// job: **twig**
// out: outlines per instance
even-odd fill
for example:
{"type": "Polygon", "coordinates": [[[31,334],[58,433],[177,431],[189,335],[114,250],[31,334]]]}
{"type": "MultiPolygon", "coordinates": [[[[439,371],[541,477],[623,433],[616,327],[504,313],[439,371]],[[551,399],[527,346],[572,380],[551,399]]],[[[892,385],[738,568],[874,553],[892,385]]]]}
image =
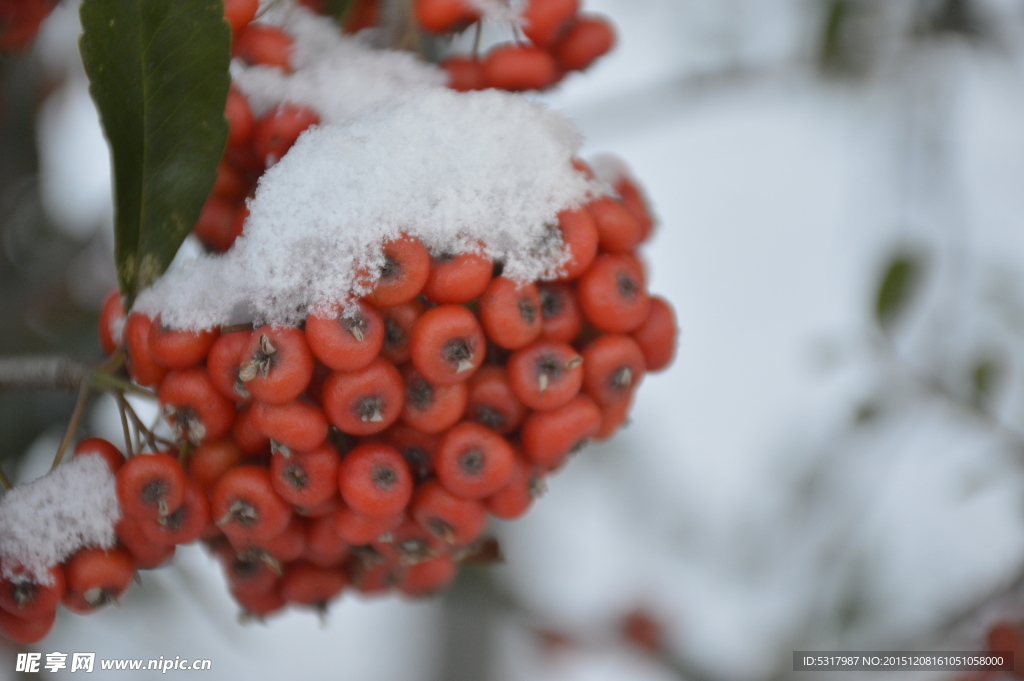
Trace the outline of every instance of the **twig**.
{"type": "Polygon", "coordinates": [[[78,429],[88,398],[90,387],[89,382],[83,381],[80,386],[77,400],[71,417],[50,469],[53,470],[59,466],[70,443],[78,429]]]}
{"type": "Polygon", "coordinates": [[[126,454],[128,458],[132,457],[134,453],[129,425],[125,407],[126,401],[122,393],[117,393],[117,399],[120,418],[122,426],[126,449],[126,454]]]}
{"type": "Polygon", "coordinates": [[[0,390],[23,389],[53,389],[72,390],[79,389],[92,373],[90,368],[83,364],[66,356],[16,356],[0,358],[0,390]]]}
{"type": "Polygon", "coordinates": [[[157,439],[151,429],[147,428],[128,401],[122,394],[120,398],[121,406],[132,421],[140,436],[145,436],[148,444],[153,452],[158,452],[157,439]]]}

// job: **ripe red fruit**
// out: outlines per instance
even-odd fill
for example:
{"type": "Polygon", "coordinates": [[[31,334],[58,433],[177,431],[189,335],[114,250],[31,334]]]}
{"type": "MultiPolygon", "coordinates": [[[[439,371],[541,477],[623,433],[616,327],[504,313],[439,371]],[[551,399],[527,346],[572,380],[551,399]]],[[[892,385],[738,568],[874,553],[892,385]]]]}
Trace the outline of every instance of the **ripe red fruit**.
{"type": "Polygon", "coordinates": [[[449,544],[458,546],[470,543],[482,533],[487,523],[487,513],[485,507],[478,501],[460,498],[451,494],[437,480],[430,480],[419,486],[410,505],[410,512],[415,521],[434,535],[449,544]]]}
{"type": "Polygon", "coordinates": [[[477,59],[468,57],[452,56],[442,62],[441,67],[447,71],[449,76],[448,87],[454,90],[462,92],[485,89],[487,85],[483,72],[482,63],[477,59]]]}
{"type": "Polygon", "coordinates": [[[440,305],[425,312],[417,321],[413,331],[411,345],[411,360],[416,369],[428,380],[437,385],[448,385],[468,380],[484,361],[486,353],[486,341],[482,330],[474,314],[464,307],[453,305],[440,305]]]}
{"type": "Polygon", "coordinates": [[[579,16],[569,27],[558,41],[552,48],[552,53],[559,66],[565,71],[584,70],[598,58],[611,50],[614,46],[616,38],[614,29],[610,22],[599,16],[579,16]]]}
{"type": "Polygon", "coordinates": [[[186,441],[197,446],[203,442],[219,440],[230,433],[236,414],[235,406],[215,388],[205,369],[201,368],[172,370],[160,385],[158,395],[164,414],[172,428],[176,439],[186,441]]]}
{"type": "Polygon", "coordinates": [[[47,585],[42,584],[27,576],[14,580],[6,578],[0,579],[0,610],[22,619],[32,619],[44,617],[54,610],[61,600],[65,591],[64,571],[59,564],[48,569],[51,583],[47,585]]]}
{"type": "Polygon", "coordinates": [[[466,422],[453,427],[442,436],[434,462],[434,466],[437,477],[446,490],[456,496],[466,499],[482,499],[496,492],[508,483],[513,471],[515,452],[507,440],[488,428],[476,423],[466,422]]]}
{"type": "Polygon", "coordinates": [[[385,338],[385,322],[374,307],[360,301],[350,310],[338,305],[330,311],[320,314],[314,313],[307,316],[305,329],[306,339],[315,357],[332,369],[340,371],[354,371],[367,366],[379,353],[385,338]]]}
{"type": "Polygon", "coordinates": [[[321,122],[319,115],[311,108],[295,104],[282,104],[259,119],[255,125],[252,144],[260,159],[269,167],[282,158],[306,129],[321,122]]]}
{"type": "Polygon", "coordinates": [[[628,253],[635,249],[643,239],[644,233],[640,224],[630,211],[626,208],[622,202],[610,197],[601,197],[590,202],[587,207],[593,218],[598,231],[600,248],[606,253],[628,253]]]}
{"type": "Polygon", "coordinates": [[[597,253],[599,240],[597,228],[591,215],[586,209],[579,209],[559,212],[559,227],[567,257],[567,261],[563,266],[565,273],[559,280],[565,281],[575,279],[581,275],[589,268],[597,253]]]}
{"type": "Polygon", "coordinates": [[[123,514],[141,517],[156,518],[167,514],[181,504],[184,499],[187,482],[187,478],[177,459],[165,453],[143,454],[134,456],[121,467],[116,476],[116,490],[123,514]]]}
{"type": "Polygon", "coordinates": [[[648,207],[647,202],[640,188],[631,178],[623,176],[618,178],[613,185],[615,190],[619,195],[623,205],[630,212],[640,225],[642,234],[642,240],[646,240],[653,230],[654,220],[648,207]]]}
{"type": "Polygon", "coordinates": [[[381,443],[369,442],[357,446],[343,459],[338,474],[338,483],[341,495],[347,506],[360,515],[373,518],[388,518],[401,512],[408,503],[413,491],[413,479],[405,460],[396,448],[381,443]]]}
{"type": "Polygon", "coordinates": [[[401,377],[397,369],[383,358],[377,358],[366,367],[358,371],[332,373],[324,383],[322,400],[324,411],[329,422],[344,432],[355,435],[368,435],[382,431],[397,420],[402,411],[404,391],[401,377]]]}
{"type": "Polygon", "coordinates": [[[400,419],[406,424],[425,433],[438,433],[450,427],[460,420],[465,410],[467,400],[468,390],[465,382],[444,386],[435,385],[426,380],[414,367],[408,366],[402,371],[405,387],[405,399],[400,419]]]}
{"type": "Polygon", "coordinates": [[[553,43],[561,34],[563,30],[579,9],[579,0],[529,0],[522,13],[524,34],[538,47],[546,47],[553,43]]]}
{"type": "Polygon", "coordinates": [[[247,98],[233,86],[229,91],[226,102],[225,113],[229,125],[228,140],[228,145],[235,146],[248,143],[252,135],[254,123],[254,117],[247,98]]]}
{"type": "Polygon", "coordinates": [[[288,602],[302,605],[317,606],[322,606],[339,595],[347,585],[348,579],[343,569],[322,567],[299,561],[288,566],[280,584],[280,594],[288,602]]]}
{"type": "Polygon", "coordinates": [[[514,462],[513,472],[511,477],[505,486],[485,500],[488,511],[493,515],[504,520],[514,520],[524,515],[529,509],[534,499],[538,498],[546,489],[541,471],[531,462],[517,455],[514,462]]]}
{"type": "Polygon", "coordinates": [[[152,569],[162,566],[172,559],[176,550],[174,545],[154,541],[141,529],[142,519],[126,515],[121,518],[115,526],[115,531],[121,545],[130,553],[135,569],[152,569]]]}
{"type": "Polygon", "coordinates": [[[62,602],[67,609],[79,614],[88,614],[120,598],[133,581],[135,569],[131,556],[126,550],[117,548],[106,550],[98,548],[86,548],[78,551],[64,564],[66,589],[62,602]]]}
{"type": "Polygon", "coordinates": [[[123,339],[128,351],[128,370],[134,381],[140,385],[150,387],[158,385],[167,373],[167,369],[156,363],[150,354],[149,345],[149,335],[152,322],[147,316],[139,313],[132,313],[127,318],[123,331],[123,339]]]}
{"type": "Polygon", "coordinates": [[[377,273],[378,276],[368,297],[377,305],[381,307],[398,305],[413,299],[423,288],[430,273],[430,258],[428,252],[420,240],[414,237],[407,236],[389,241],[383,245],[382,252],[385,261],[377,273]]]}
{"type": "Polygon", "coordinates": [[[589,438],[597,433],[601,425],[601,411],[593,400],[585,395],[577,395],[565,405],[552,411],[535,412],[528,416],[523,426],[521,436],[522,447],[525,454],[532,462],[547,470],[558,468],[569,454],[581,448],[589,438]]]}
{"type": "MultiPolygon", "coordinates": [[[[39,642],[49,633],[53,626],[56,616],[56,607],[35,618],[20,618],[0,609],[0,636],[16,644],[27,645],[39,642]]],[[[0,39],[0,52],[5,48],[4,42],[0,39]]]]}
{"type": "Polygon", "coordinates": [[[112,473],[116,473],[125,462],[125,457],[115,446],[106,440],[101,438],[85,438],[76,445],[74,452],[74,456],[98,455],[102,457],[109,467],[112,473]]]}
{"type": "Polygon", "coordinates": [[[215,551],[221,562],[231,591],[236,598],[275,591],[280,574],[280,566],[270,556],[260,549],[248,549],[237,552],[226,543],[215,551]]]}
{"type": "Polygon", "coordinates": [[[223,475],[211,494],[211,512],[217,526],[234,540],[258,542],[267,540],[284,531],[290,521],[291,507],[276,494],[268,471],[260,467],[247,465],[234,468],[223,475]]]}
{"type": "Polygon", "coordinates": [[[370,544],[378,541],[401,524],[405,518],[404,514],[397,514],[389,517],[377,518],[362,516],[346,506],[342,506],[336,511],[335,524],[339,537],[345,542],[353,546],[360,546],[370,544]]]}
{"type": "Polygon", "coordinates": [[[483,294],[491,280],[493,269],[493,263],[483,256],[475,253],[464,253],[456,256],[444,254],[431,258],[429,275],[421,293],[429,300],[439,304],[459,304],[468,302],[483,294]]]}
{"type": "Polygon", "coordinates": [[[573,347],[565,343],[546,341],[540,341],[513,353],[508,362],[507,375],[510,388],[519,400],[529,408],[539,410],[555,409],[565,404],[578,393],[584,379],[584,360],[573,347]]]}
{"type": "Polygon", "coordinates": [[[224,0],[225,17],[231,26],[233,33],[237,35],[240,32],[253,20],[259,8],[259,0],[224,0]]]}
{"type": "Polygon", "coordinates": [[[233,56],[242,60],[251,65],[263,65],[277,67],[288,73],[294,70],[293,56],[294,48],[294,42],[292,38],[278,27],[259,23],[250,23],[245,28],[235,35],[232,47],[233,56]]]}
{"type": "Polygon", "coordinates": [[[238,205],[246,195],[249,190],[246,180],[230,163],[222,159],[218,166],[216,178],[210,194],[211,197],[219,197],[229,202],[233,205],[238,205]]]}
{"type": "Polygon", "coordinates": [[[122,336],[125,319],[123,304],[119,290],[114,290],[107,295],[101,308],[98,321],[98,332],[100,345],[106,355],[111,355],[121,343],[122,336]]]}
{"type": "Polygon", "coordinates": [[[271,463],[271,481],[275,489],[282,499],[298,507],[312,508],[324,503],[333,496],[337,490],[337,478],[340,459],[333,447],[327,443],[309,452],[293,452],[288,458],[278,452],[273,455],[271,463]]]}
{"type": "Polygon", "coordinates": [[[458,566],[450,556],[441,556],[410,565],[404,572],[398,584],[398,588],[405,594],[409,596],[425,596],[441,591],[449,586],[456,577],[458,566]]]}
{"type": "Polygon", "coordinates": [[[275,587],[263,592],[256,593],[242,592],[231,592],[243,610],[243,615],[261,620],[274,613],[284,609],[287,603],[275,587]]]}
{"type": "Polygon", "coordinates": [[[632,336],[642,350],[647,370],[653,372],[659,371],[669,366],[674,358],[678,330],[673,309],[665,299],[659,296],[652,296],[648,317],[637,329],[633,331],[632,336]]]}
{"type": "Polygon", "coordinates": [[[355,0],[344,19],[343,26],[343,32],[349,34],[354,34],[366,28],[371,28],[377,25],[379,21],[380,9],[380,5],[379,0],[355,0]]]}
{"type": "Polygon", "coordinates": [[[414,9],[417,22],[426,30],[436,33],[448,33],[462,30],[480,19],[480,13],[468,0],[416,0],[414,9]]]}
{"type": "Polygon", "coordinates": [[[645,372],[644,358],[640,347],[629,335],[612,334],[598,337],[581,351],[584,358],[584,389],[600,406],[611,406],[628,400],[642,380],[645,372]]]}
{"type": "Polygon", "coordinates": [[[251,417],[253,425],[272,441],[272,448],[276,451],[284,453],[286,458],[292,452],[313,450],[323,443],[328,433],[328,424],[323,412],[317,405],[302,399],[298,399],[282,405],[274,405],[258,402],[253,405],[251,417]]]}
{"type": "Polygon", "coordinates": [[[203,361],[219,334],[218,329],[208,329],[197,332],[168,329],[161,324],[159,316],[150,325],[149,338],[150,354],[154,361],[169,369],[182,369],[191,367],[203,361]]]}
{"type": "Polygon", "coordinates": [[[493,48],[483,62],[483,76],[488,86],[510,91],[541,90],[551,86],[561,78],[554,58],[546,51],[539,48],[513,44],[508,44],[493,48]]]}
{"type": "Polygon", "coordinates": [[[349,547],[341,538],[335,523],[335,514],[331,513],[314,519],[307,523],[306,547],[303,557],[309,562],[321,567],[330,568],[339,566],[349,557],[349,547]]]}
{"type": "Polygon", "coordinates": [[[502,435],[508,434],[517,429],[526,415],[527,409],[517,398],[509,385],[504,367],[490,365],[482,367],[469,381],[469,392],[465,414],[467,418],[483,425],[502,435]]]}
{"type": "Polygon", "coordinates": [[[433,471],[433,461],[439,440],[439,436],[422,432],[403,423],[398,423],[384,433],[384,441],[399,450],[406,461],[415,480],[419,482],[429,477],[433,471]]]}
{"type": "Polygon", "coordinates": [[[302,331],[296,328],[263,326],[252,333],[247,344],[243,346],[240,356],[239,377],[252,396],[257,400],[271,404],[283,404],[297,398],[308,386],[313,375],[314,359],[302,331]]]}
{"type": "Polygon", "coordinates": [[[632,406],[632,396],[624,402],[601,408],[601,425],[597,432],[594,434],[593,439],[599,441],[606,440],[614,435],[623,425],[627,424],[632,406]]]}
{"type": "Polygon", "coordinates": [[[282,564],[301,558],[306,552],[306,537],[307,529],[305,520],[298,516],[293,516],[285,530],[272,538],[255,543],[249,542],[243,549],[258,549],[282,564]]]}
{"type": "Polygon", "coordinates": [[[410,360],[411,354],[410,346],[413,329],[418,319],[423,312],[423,305],[416,298],[403,304],[379,309],[385,328],[383,345],[380,351],[381,356],[396,365],[404,364],[410,360]]]}
{"type": "Polygon", "coordinates": [[[650,306],[650,298],[644,287],[644,273],[637,260],[628,255],[600,255],[580,279],[577,290],[580,304],[586,318],[598,329],[611,333],[622,333],[635,330],[646,320],[650,306]]]}
{"type": "Polygon", "coordinates": [[[254,426],[252,422],[252,406],[245,406],[238,411],[234,425],[232,429],[231,439],[247,457],[258,457],[268,453],[270,449],[270,440],[258,430],[254,426]]]}
{"type": "Polygon", "coordinates": [[[207,369],[211,382],[220,394],[238,403],[249,401],[252,397],[245,385],[239,378],[240,358],[244,346],[248,343],[251,333],[247,331],[238,331],[221,335],[211,347],[207,357],[207,369]]]}
{"type": "Polygon", "coordinates": [[[237,201],[214,195],[208,198],[204,204],[199,217],[193,229],[195,235],[210,250],[218,253],[227,251],[241,233],[241,225],[237,219],[239,208],[237,201]]]}
{"type": "Polygon", "coordinates": [[[560,283],[546,283],[538,285],[541,303],[542,323],[541,339],[568,343],[577,338],[582,330],[584,321],[575,293],[569,285],[560,283]]]}
{"type": "Polygon", "coordinates": [[[198,482],[188,479],[184,501],[168,515],[157,518],[142,518],[138,520],[140,529],[151,541],[170,545],[185,544],[197,540],[211,521],[209,501],[206,494],[198,482]]]}
{"type": "MultiPolygon", "coordinates": [[[[299,506],[295,507],[295,512],[305,518],[318,518],[334,514],[343,505],[338,494],[334,494],[324,501],[314,506],[299,506]]],[[[332,487],[336,489],[336,480],[332,482],[332,487]]]]}
{"type": "Polygon", "coordinates": [[[540,334],[542,327],[541,302],[539,292],[536,286],[532,284],[521,285],[506,277],[498,277],[492,280],[481,298],[479,312],[481,323],[488,338],[501,347],[513,350],[524,347],[536,339],[540,334]]]}

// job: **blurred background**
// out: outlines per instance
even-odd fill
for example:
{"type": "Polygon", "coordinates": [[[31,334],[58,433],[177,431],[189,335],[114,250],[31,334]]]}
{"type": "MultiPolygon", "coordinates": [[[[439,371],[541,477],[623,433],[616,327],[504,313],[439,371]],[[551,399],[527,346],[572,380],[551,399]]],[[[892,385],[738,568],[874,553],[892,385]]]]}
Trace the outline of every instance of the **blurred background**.
{"type": "MultiPolygon", "coordinates": [[[[682,333],[674,366],[644,381],[629,428],[606,444],[588,447],[550,481],[548,492],[522,521],[493,524],[507,562],[494,568],[466,567],[452,592],[430,600],[342,598],[324,619],[298,612],[240,627],[217,564],[199,547],[183,547],[170,567],[146,573],[120,605],[85,619],[62,610],[53,633],[33,650],[132,658],[210,658],[214,669],[203,677],[430,681],[672,679],[714,681],[807,678],[792,671],[792,650],[980,650],[993,620],[1024,618],[1024,157],[1024,5],[1018,0],[584,0],[585,9],[609,15],[620,33],[617,51],[541,98],[575,119],[586,137],[585,155],[610,151],[626,161],[645,187],[661,224],[647,249],[652,289],[674,303],[682,333]]],[[[0,355],[58,352],[99,359],[94,322],[104,295],[114,287],[109,160],[77,51],[77,2],[65,0],[44,24],[32,52],[0,63],[0,355]]],[[[0,392],[0,466],[18,482],[46,471],[74,404],[72,394],[0,392]]],[[[98,400],[86,420],[94,435],[121,436],[114,404],[98,400]]],[[[0,641],[0,678],[11,675],[16,648],[0,641]]],[[[897,673],[900,679],[955,678],[954,673],[897,673]]]]}

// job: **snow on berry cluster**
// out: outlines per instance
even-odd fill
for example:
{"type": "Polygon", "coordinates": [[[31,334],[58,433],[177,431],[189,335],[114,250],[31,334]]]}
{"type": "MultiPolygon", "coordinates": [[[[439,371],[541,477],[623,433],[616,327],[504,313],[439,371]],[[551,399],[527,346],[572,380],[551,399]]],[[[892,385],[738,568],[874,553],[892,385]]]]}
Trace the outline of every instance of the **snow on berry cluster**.
{"type": "MultiPolygon", "coordinates": [[[[75,459],[32,486],[16,489],[0,502],[0,524],[27,528],[0,541],[0,635],[22,643],[38,641],[51,629],[58,603],[85,615],[122,596],[136,571],[167,564],[178,545],[201,540],[221,559],[230,591],[246,613],[262,617],[290,605],[322,607],[347,589],[421,596],[447,587],[461,562],[484,553],[487,518],[518,519],[544,488],[544,479],[589,441],[609,438],[623,425],[644,373],[665,369],[674,354],[676,327],[670,304],[647,292],[647,274],[636,250],[650,235],[654,223],[637,183],[617,159],[596,158],[594,170],[577,157],[581,138],[569,119],[520,97],[498,91],[459,93],[445,87],[445,72],[405,54],[375,50],[304,8],[283,2],[252,23],[258,2],[229,0],[224,7],[235,34],[234,85],[228,100],[229,140],[214,187],[194,231],[207,252],[177,261],[126,317],[119,293],[111,293],[100,316],[100,341],[106,353],[125,352],[129,377],[156,392],[173,442],[148,435],[128,460],[110,442],[88,438],[77,445],[75,459]]],[[[549,21],[551,46],[571,35],[577,3],[561,3],[573,11],[549,21]]],[[[360,0],[348,22],[372,25],[372,3],[360,0]]],[[[530,9],[546,4],[530,1],[514,9],[525,31],[530,9]]],[[[495,17],[494,3],[479,1],[480,16],[495,17]]]]}

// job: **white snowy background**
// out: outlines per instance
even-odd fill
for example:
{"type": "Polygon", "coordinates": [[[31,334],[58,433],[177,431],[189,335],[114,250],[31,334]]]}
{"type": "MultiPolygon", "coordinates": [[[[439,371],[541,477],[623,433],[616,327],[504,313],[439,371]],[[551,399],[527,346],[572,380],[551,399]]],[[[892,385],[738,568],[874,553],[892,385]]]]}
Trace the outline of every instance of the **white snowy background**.
{"type": "MultiPolygon", "coordinates": [[[[1017,578],[1024,563],[1022,484],[1024,404],[1019,360],[1024,343],[1024,6],[1008,0],[973,3],[994,39],[975,43],[956,37],[911,39],[914,1],[858,2],[881,27],[867,32],[874,57],[861,77],[824,78],[815,66],[825,5],[807,0],[585,0],[585,8],[611,15],[619,31],[619,48],[584,75],[574,75],[543,100],[573,116],[587,138],[585,153],[613,152],[625,159],[645,186],[661,223],[646,252],[653,290],[673,301],[682,331],[676,362],[667,372],[647,377],[636,402],[632,425],[607,444],[588,448],[550,481],[548,493],[525,519],[498,528],[507,562],[492,575],[530,613],[482,618],[480,635],[452,639],[447,603],[344,597],[321,624],[313,614],[293,613],[241,628],[217,566],[199,547],[180,548],[172,566],[144,574],[120,605],[87,618],[61,611],[53,633],[33,651],[94,652],[101,658],[210,658],[206,679],[401,680],[466,679],[580,681],[684,678],[616,638],[617,618],[641,604],[664,621],[672,651],[699,679],[787,678],[793,649],[976,649],[993,617],[1024,614],[1009,597],[973,608],[1017,578]],[[890,348],[871,321],[876,286],[891,252],[906,247],[926,257],[924,286],[890,348]],[[960,406],[974,358],[991,354],[1007,371],[994,401],[997,424],[960,406]],[[487,649],[485,677],[459,675],[446,661],[452,641],[487,649]],[[533,627],[572,633],[582,645],[552,651],[539,644],[533,627]]],[[[75,53],[75,9],[63,5],[46,24],[35,51],[51,74],[68,76],[39,111],[40,182],[48,214],[63,230],[81,237],[109,219],[109,171],[104,144],[75,53]]],[[[114,279],[103,257],[84,254],[70,286],[85,305],[96,306],[114,279]]],[[[45,472],[60,432],[37,440],[16,477],[23,482],[45,472]]],[[[100,403],[90,418],[96,433],[120,436],[112,404],[100,403]]],[[[12,675],[14,649],[0,644],[0,678],[12,675]]]]}

